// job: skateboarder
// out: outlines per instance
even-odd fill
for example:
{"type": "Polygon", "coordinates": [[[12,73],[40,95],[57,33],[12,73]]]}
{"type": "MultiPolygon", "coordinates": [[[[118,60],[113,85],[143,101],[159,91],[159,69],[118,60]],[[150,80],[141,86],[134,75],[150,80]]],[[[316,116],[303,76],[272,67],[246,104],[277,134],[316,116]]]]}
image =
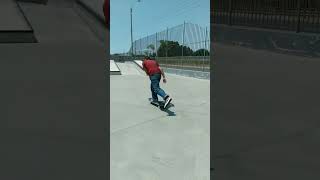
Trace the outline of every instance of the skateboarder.
{"type": "Polygon", "coordinates": [[[155,103],[159,104],[158,99],[158,95],[162,97],[165,101],[164,106],[165,109],[172,100],[172,98],[168,95],[167,95],[163,89],[161,89],[159,84],[161,80],[161,75],[163,78],[163,82],[166,83],[167,81],[165,77],[165,75],[163,71],[155,60],[150,58],[151,57],[146,57],[143,61],[143,68],[147,75],[149,76],[151,83],[152,102],[155,103]]]}

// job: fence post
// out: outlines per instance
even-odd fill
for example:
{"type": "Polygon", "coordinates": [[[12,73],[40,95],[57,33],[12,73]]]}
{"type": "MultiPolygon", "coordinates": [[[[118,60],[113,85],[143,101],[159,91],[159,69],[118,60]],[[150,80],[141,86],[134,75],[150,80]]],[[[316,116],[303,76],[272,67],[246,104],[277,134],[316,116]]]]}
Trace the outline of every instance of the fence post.
{"type": "Polygon", "coordinates": [[[148,33],[146,39],[147,37],[146,42],[145,50],[147,50],[147,56],[149,56],[149,51],[147,47],[148,47],[149,43],[149,37],[148,33]]]}
{"type": "Polygon", "coordinates": [[[168,66],[168,28],[167,26],[166,35],[166,39],[165,43],[166,47],[166,66],[168,66]]]}
{"type": "Polygon", "coordinates": [[[155,35],[155,55],[157,58],[157,32],[155,35]]]}
{"type": "Polygon", "coordinates": [[[136,39],[134,42],[134,58],[136,55],[136,39]]]}
{"type": "Polygon", "coordinates": [[[300,31],[300,25],[301,11],[301,0],[297,0],[297,4],[298,2],[297,7],[297,12],[298,10],[297,15],[298,13],[297,18],[298,18],[297,23],[296,32],[299,33],[300,31]]]}
{"type": "Polygon", "coordinates": [[[232,0],[229,0],[229,20],[228,24],[231,25],[232,25],[232,0]]]}
{"type": "Polygon", "coordinates": [[[207,39],[207,35],[208,35],[207,31],[207,27],[206,26],[205,33],[205,46],[204,50],[203,63],[202,62],[203,68],[203,73],[204,71],[205,67],[204,69],[205,63],[205,52],[207,51],[205,51],[207,48],[207,43],[206,45],[207,39]]]}
{"type": "Polygon", "coordinates": [[[185,22],[184,20],[183,28],[183,32],[182,35],[183,33],[182,38],[182,50],[181,63],[181,67],[183,67],[183,62],[182,61],[184,54],[184,48],[185,34],[185,22]]]}

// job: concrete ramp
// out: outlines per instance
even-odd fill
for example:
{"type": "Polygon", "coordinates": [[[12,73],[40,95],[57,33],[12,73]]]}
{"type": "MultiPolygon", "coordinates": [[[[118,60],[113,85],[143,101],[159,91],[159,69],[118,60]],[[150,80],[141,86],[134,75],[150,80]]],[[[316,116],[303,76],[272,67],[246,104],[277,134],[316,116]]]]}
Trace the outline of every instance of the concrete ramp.
{"type": "Polygon", "coordinates": [[[110,60],[110,75],[121,75],[121,72],[119,68],[115,62],[114,60],[110,60]]]}
{"type": "Polygon", "coordinates": [[[135,63],[141,68],[143,68],[142,64],[142,60],[134,60],[135,63]]]}
{"type": "Polygon", "coordinates": [[[117,64],[120,69],[122,75],[143,75],[143,71],[133,62],[129,61],[124,61],[126,62],[117,62],[117,64]]]}
{"type": "Polygon", "coordinates": [[[35,43],[36,41],[35,36],[34,38],[33,30],[27,19],[24,15],[20,7],[17,3],[16,0],[1,0],[0,3],[0,43],[35,43]]]}

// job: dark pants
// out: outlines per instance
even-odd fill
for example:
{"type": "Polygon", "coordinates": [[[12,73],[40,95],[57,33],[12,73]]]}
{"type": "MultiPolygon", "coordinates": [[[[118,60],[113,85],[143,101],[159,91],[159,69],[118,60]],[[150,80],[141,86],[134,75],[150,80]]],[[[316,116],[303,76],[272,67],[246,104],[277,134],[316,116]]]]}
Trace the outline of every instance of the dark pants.
{"type": "Polygon", "coordinates": [[[161,80],[161,74],[157,73],[158,74],[154,74],[150,76],[151,84],[151,90],[153,101],[158,101],[158,95],[162,97],[164,99],[167,95],[164,90],[161,89],[159,84],[161,80]]]}

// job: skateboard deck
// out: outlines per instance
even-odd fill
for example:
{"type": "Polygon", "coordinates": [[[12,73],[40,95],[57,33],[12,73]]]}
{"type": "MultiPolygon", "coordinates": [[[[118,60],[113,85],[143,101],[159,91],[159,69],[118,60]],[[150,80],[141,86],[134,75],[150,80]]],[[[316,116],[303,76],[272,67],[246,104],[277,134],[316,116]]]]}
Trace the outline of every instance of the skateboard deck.
{"type": "Polygon", "coordinates": [[[161,110],[165,110],[169,108],[174,106],[171,102],[168,104],[166,108],[164,108],[164,106],[165,102],[163,101],[158,101],[158,103],[152,101],[152,98],[149,98],[149,100],[150,104],[151,104],[161,109],[161,110]]]}
{"type": "Polygon", "coordinates": [[[157,107],[158,107],[163,110],[164,108],[164,102],[160,101],[157,103],[152,101],[152,99],[149,99],[150,103],[151,104],[157,107]]]}

